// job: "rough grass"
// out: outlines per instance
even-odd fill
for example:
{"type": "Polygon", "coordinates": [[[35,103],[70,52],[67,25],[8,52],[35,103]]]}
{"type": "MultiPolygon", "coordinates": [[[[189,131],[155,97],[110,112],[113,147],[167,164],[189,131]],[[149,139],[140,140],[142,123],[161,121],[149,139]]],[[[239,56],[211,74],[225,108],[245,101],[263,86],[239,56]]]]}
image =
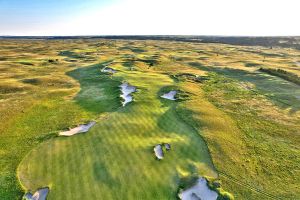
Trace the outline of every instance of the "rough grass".
{"type": "Polygon", "coordinates": [[[194,94],[194,100],[184,102],[183,107],[179,107],[179,112],[186,121],[197,129],[202,129],[215,165],[225,190],[230,191],[239,199],[295,199],[299,198],[299,192],[297,188],[297,184],[299,180],[296,174],[299,167],[299,152],[295,145],[300,142],[294,134],[297,129],[295,126],[289,126],[272,120],[267,116],[260,116],[256,114],[259,110],[262,112],[263,105],[258,109],[253,108],[249,108],[245,102],[249,103],[257,98],[256,94],[241,89],[231,81],[227,79],[221,79],[217,76],[213,76],[204,86],[206,97],[209,99],[201,98],[203,92],[199,86],[184,83],[185,89],[194,94]],[[294,194],[285,189],[287,184],[289,188],[293,188],[294,194]],[[276,183],[278,187],[274,188],[272,183],[276,183]],[[223,112],[220,111],[216,108],[220,108],[223,112]]]}
{"type": "MultiPolygon", "coordinates": [[[[294,120],[294,125],[289,124],[285,121],[283,112],[279,117],[283,120],[273,119],[268,116],[267,110],[273,107],[275,113],[276,109],[274,105],[266,104],[258,93],[240,88],[238,83],[233,80],[224,78],[213,74],[211,78],[204,86],[207,96],[216,106],[227,113],[236,123],[239,129],[234,133],[240,135],[234,140],[239,141],[237,138],[241,138],[240,142],[245,144],[244,153],[240,155],[232,151],[230,157],[235,159],[235,163],[236,169],[232,171],[227,168],[223,161],[223,165],[216,168],[220,169],[225,168],[220,172],[221,178],[237,180],[238,184],[251,188],[265,198],[292,199],[298,199],[300,196],[297,187],[299,180],[296,174],[299,167],[299,149],[295,147],[299,143],[299,139],[296,133],[299,127],[296,125],[298,120],[294,120]],[[285,189],[287,185],[294,192],[285,189]],[[274,183],[278,187],[272,187],[274,183]],[[260,106],[256,105],[259,100],[260,106]],[[240,170],[236,170],[240,167],[240,170]]],[[[253,195],[247,195],[247,193],[241,193],[237,197],[251,199],[253,195]]],[[[224,141],[219,141],[219,145],[226,149],[230,146],[224,141]]],[[[231,184],[229,191],[233,190],[237,185],[231,184]]]]}

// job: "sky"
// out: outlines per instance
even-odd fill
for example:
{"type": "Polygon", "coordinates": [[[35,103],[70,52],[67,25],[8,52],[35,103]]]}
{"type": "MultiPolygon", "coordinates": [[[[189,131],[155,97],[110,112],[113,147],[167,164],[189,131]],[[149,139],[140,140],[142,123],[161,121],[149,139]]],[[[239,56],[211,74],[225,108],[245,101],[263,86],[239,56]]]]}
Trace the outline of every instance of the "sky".
{"type": "Polygon", "coordinates": [[[57,35],[212,35],[235,36],[300,36],[300,0],[0,0],[0,35],[42,36],[57,35]]]}

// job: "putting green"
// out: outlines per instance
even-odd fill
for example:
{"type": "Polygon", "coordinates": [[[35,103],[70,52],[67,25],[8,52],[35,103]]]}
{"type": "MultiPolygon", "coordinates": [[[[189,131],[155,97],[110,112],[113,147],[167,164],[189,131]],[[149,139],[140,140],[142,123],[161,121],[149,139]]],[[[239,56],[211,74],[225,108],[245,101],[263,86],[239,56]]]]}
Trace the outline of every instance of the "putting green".
{"type": "Polygon", "coordinates": [[[25,189],[33,191],[40,187],[50,186],[50,191],[48,199],[62,200],[71,199],[175,199],[180,178],[195,173],[215,177],[216,174],[206,145],[197,132],[182,121],[177,115],[174,109],[177,103],[159,98],[158,93],[161,88],[175,83],[166,75],[152,72],[128,71],[120,64],[116,70],[120,70],[115,76],[119,76],[132,85],[137,87],[138,91],[134,95],[134,102],[112,113],[92,127],[88,133],[65,138],[65,137],[55,138],[39,145],[26,156],[18,168],[18,176],[25,189]],[[161,161],[156,160],[153,151],[153,146],[164,142],[170,143],[172,147],[171,151],[165,153],[165,158],[161,161]]]}

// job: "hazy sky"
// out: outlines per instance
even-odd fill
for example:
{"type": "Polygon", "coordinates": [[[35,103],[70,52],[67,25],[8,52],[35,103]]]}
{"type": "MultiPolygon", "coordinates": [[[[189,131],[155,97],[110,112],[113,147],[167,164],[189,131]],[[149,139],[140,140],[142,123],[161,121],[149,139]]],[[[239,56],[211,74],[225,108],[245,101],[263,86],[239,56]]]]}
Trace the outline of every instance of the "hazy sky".
{"type": "Polygon", "coordinates": [[[84,0],[0,0],[0,35],[127,35],[147,34],[150,35],[182,35],[259,35],[263,36],[270,35],[296,35],[300,36],[300,0],[84,0]]]}

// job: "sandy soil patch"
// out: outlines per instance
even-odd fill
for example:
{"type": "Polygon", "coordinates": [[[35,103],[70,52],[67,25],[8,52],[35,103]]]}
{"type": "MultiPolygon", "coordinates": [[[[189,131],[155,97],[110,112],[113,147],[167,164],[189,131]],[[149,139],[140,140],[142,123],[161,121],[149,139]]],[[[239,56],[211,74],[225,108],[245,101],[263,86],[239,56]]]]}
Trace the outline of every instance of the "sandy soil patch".
{"type": "Polygon", "coordinates": [[[216,192],[210,189],[207,185],[207,181],[206,179],[201,177],[201,178],[198,179],[196,184],[188,189],[185,190],[180,193],[179,194],[179,198],[183,200],[216,200],[218,196],[217,192],[216,192]]]}
{"type": "Polygon", "coordinates": [[[27,200],[46,200],[47,196],[49,192],[49,188],[47,187],[45,188],[38,189],[34,194],[33,194],[29,192],[24,195],[24,198],[27,200]]]}
{"type": "Polygon", "coordinates": [[[164,156],[162,146],[163,145],[159,144],[155,146],[154,149],[155,156],[160,160],[163,159],[164,156]]]}
{"type": "Polygon", "coordinates": [[[132,93],[136,91],[136,87],[133,86],[127,83],[124,83],[120,85],[121,90],[122,94],[120,96],[125,100],[122,103],[123,107],[124,106],[128,103],[133,101],[133,98],[131,94],[132,93]]]}
{"type": "Polygon", "coordinates": [[[93,121],[91,122],[87,123],[89,124],[79,125],[79,126],[74,128],[67,131],[60,132],[59,135],[62,136],[71,136],[79,133],[83,133],[88,132],[90,128],[96,124],[97,123],[93,121]]]}
{"type": "Polygon", "coordinates": [[[171,91],[162,95],[161,97],[169,100],[176,100],[175,97],[175,96],[177,93],[177,91],[173,90],[171,90],[171,91]]]}

